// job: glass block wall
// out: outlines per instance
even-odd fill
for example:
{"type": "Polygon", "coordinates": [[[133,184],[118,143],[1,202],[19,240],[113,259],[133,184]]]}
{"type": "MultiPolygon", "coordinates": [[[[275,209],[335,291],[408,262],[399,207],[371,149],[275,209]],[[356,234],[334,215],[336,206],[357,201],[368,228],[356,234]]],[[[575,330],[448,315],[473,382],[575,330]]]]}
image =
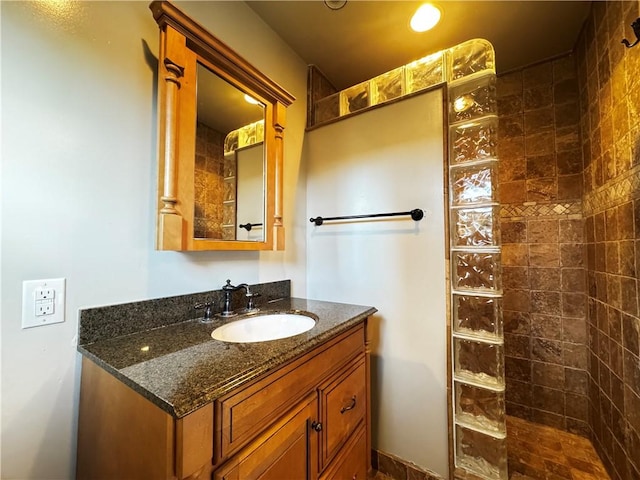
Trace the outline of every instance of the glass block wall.
{"type": "Polygon", "coordinates": [[[497,133],[498,129],[495,58],[492,46],[484,40],[471,40],[446,51],[446,76],[448,85],[450,240],[452,347],[454,450],[455,478],[467,478],[468,474],[487,479],[508,479],[505,416],[504,346],[503,342],[499,212],[497,193],[497,133]]]}
{"type": "Polygon", "coordinates": [[[497,140],[498,122],[494,49],[488,41],[475,39],[426,57],[321,99],[315,102],[311,124],[316,125],[331,121],[439,84],[447,82],[447,96],[449,180],[451,329],[451,403],[453,424],[451,428],[455,479],[469,479],[504,480],[508,479],[505,415],[504,347],[502,321],[501,251],[497,189],[497,140]]]}

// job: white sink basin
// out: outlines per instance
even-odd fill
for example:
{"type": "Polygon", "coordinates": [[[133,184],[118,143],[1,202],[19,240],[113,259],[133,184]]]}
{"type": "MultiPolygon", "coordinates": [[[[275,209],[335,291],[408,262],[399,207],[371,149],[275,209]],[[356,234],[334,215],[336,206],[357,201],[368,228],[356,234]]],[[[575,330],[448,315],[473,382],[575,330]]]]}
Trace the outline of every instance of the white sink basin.
{"type": "Polygon", "coordinates": [[[215,329],[211,334],[214,339],[227,342],[244,343],[260,342],[285,338],[297,335],[306,332],[315,326],[315,320],[309,316],[297,313],[274,313],[270,314],[259,314],[230,322],[215,329]]]}

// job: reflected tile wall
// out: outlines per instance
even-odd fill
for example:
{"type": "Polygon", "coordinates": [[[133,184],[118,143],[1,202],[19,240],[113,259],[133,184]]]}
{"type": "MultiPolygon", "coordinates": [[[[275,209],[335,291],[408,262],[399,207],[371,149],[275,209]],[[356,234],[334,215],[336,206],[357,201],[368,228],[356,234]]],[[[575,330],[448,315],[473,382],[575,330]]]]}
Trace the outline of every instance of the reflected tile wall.
{"type": "Polygon", "coordinates": [[[196,129],[196,156],[194,182],[194,225],[193,232],[194,238],[209,238],[218,239],[222,238],[222,216],[221,207],[226,190],[224,179],[225,162],[224,153],[225,138],[223,134],[199,122],[196,129]]]}

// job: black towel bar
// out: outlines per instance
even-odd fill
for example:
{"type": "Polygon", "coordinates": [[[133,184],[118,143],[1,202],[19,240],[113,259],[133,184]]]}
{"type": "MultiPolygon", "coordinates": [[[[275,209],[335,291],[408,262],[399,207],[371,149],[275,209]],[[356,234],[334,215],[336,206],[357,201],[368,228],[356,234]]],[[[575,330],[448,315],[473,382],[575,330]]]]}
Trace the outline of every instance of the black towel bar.
{"type": "Polygon", "coordinates": [[[318,226],[322,225],[324,221],[339,220],[355,219],[372,218],[384,217],[403,216],[409,215],[415,221],[421,220],[424,216],[423,210],[419,209],[415,209],[410,211],[405,212],[383,213],[373,214],[355,215],[345,216],[327,217],[323,217],[319,216],[314,218],[310,218],[310,222],[318,226]]]}
{"type": "Polygon", "coordinates": [[[246,229],[247,231],[251,231],[252,227],[261,226],[264,224],[260,223],[247,223],[245,224],[240,224],[239,227],[242,228],[246,229]]]}

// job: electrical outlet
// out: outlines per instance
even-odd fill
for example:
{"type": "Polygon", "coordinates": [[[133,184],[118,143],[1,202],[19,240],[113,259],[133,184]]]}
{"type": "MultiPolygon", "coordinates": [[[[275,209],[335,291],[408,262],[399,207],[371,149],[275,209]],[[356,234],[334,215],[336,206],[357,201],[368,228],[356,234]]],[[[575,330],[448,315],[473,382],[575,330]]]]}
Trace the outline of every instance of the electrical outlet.
{"type": "Polygon", "coordinates": [[[27,281],[23,281],[22,324],[22,328],[28,328],[50,324],[64,322],[65,308],[65,278],[54,279],[27,281]]]}

